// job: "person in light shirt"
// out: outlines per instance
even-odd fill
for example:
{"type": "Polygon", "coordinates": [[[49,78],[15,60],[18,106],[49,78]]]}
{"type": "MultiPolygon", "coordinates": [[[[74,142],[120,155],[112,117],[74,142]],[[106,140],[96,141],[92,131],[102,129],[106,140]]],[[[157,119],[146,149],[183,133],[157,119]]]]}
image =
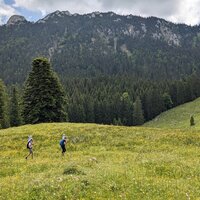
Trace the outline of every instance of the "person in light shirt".
{"type": "Polygon", "coordinates": [[[29,136],[27,145],[27,149],[29,149],[29,153],[26,157],[27,160],[29,156],[32,155],[32,160],[33,158],[33,148],[32,150],[33,144],[33,140],[32,136],[29,136]]]}

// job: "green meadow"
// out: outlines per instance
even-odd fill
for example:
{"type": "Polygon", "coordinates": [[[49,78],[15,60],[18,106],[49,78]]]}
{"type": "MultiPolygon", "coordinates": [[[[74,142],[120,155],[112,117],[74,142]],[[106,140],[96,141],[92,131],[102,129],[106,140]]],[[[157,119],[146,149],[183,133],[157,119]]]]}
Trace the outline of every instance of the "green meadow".
{"type": "Polygon", "coordinates": [[[200,130],[200,98],[199,98],[195,100],[195,101],[184,104],[172,109],[165,112],[158,116],[153,120],[145,124],[144,126],[149,127],[163,128],[188,129],[192,129],[200,130]],[[197,125],[190,127],[190,116],[192,115],[194,116],[195,124],[197,125]]]}
{"type": "MultiPolygon", "coordinates": [[[[91,124],[55,123],[32,125],[28,125],[10,129],[0,130],[0,199],[3,200],[52,200],[56,199],[60,200],[77,199],[131,199],[154,200],[175,199],[179,200],[200,199],[200,125],[190,129],[188,116],[182,112],[190,105],[187,104],[182,107],[176,108],[170,111],[173,116],[164,113],[166,124],[159,120],[146,124],[147,127],[132,127],[110,126],[91,124]],[[26,146],[28,135],[32,135],[34,140],[34,159],[29,158],[27,161],[25,157],[28,153],[26,146]],[[66,156],[62,157],[59,142],[63,133],[65,133],[69,139],[66,156]],[[179,116],[178,121],[173,123],[177,125],[172,126],[172,120],[179,116]],[[156,123],[163,128],[156,128],[156,123]]],[[[198,104],[200,100],[192,102],[197,108],[196,115],[198,114],[198,104]]],[[[195,119],[199,118],[194,114],[195,119]]]]}

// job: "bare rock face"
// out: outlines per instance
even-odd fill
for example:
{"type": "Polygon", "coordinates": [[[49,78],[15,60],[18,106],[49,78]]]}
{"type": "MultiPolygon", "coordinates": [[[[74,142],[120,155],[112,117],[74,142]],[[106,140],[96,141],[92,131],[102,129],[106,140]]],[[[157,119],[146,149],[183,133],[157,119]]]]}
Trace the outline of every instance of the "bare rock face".
{"type": "Polygon", "coordinates": [[[16,25],[26,23],[27,21],[25,18],[25,17],[18,15],[14,15],[10,17],[6,25],[8,26],[11,25],[16,25]]]}
{"type": "MultiPolygon", "coordinates": [[[[71,13],[68,11],[60,11],[58,10],[54,12],[47,15],[47,16],[42,19],[39,20],[35,23],[44,23],[48,21],[49,20],[51,20],[55,18],[53,17],[58,17],[71,16],[71,13]]],[[[56,23],[57,23],[57,21],[53,21],[56,23]]]]}

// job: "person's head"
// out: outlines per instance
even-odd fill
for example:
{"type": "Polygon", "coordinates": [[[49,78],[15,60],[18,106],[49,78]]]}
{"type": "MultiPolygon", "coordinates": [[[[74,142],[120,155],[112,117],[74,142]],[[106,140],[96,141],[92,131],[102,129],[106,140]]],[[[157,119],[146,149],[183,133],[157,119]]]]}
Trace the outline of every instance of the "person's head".
{"type": "Polygon", "coordinates": [[[29,136],[28,137],[28,142],[33,142],[33,139],[31,135],[29,136]]]}
{"type": "Polygon", "coordinates": [[[64,140],[67,140],[67,138],[68,137],[64,136],[64,140]]]}
{"type": "Polygon", "coordinates": [[[65,136],[65,135],[64,133],[62,136],[63,140],[65,136]]]}

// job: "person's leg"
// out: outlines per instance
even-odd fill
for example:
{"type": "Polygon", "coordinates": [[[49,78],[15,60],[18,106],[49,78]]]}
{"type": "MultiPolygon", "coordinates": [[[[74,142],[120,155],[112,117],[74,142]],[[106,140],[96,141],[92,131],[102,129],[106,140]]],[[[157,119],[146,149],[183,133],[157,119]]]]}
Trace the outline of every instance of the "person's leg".
{"type": "Polygon", "coordinates": [[[32,160],[33,158],[33,150],[31,148],[32,160]]]}
{"type": "Polygon", "coordinates": [[[28,158],[29,157],[31,153],[29,153],[26,157],[27,160],[28,158]]]}
{"type": "Polygon", "coordinates": [[[32,149],[29,149],[29,153],[26,157],[27,160],[28,158],[32,153],[32,160],[33,158],[33,153],[32,149]]]}
{"type": "Polygon", "coordinates": [[[66,152],[66,150],[65,146],[62,146],[62,154],[64,157],[64,153],[66,152]]]}
{"type": "Polygon", "coordinates": [[[65,154],[66,150],[65,146],[64,145],[63,152],[63,156],[65,154]]]}
{"type": "Polygon", "coordinates": [[[63,146],[61,146],[62,152],[62,156],[64,152],[63,151],[63,146]]]}

